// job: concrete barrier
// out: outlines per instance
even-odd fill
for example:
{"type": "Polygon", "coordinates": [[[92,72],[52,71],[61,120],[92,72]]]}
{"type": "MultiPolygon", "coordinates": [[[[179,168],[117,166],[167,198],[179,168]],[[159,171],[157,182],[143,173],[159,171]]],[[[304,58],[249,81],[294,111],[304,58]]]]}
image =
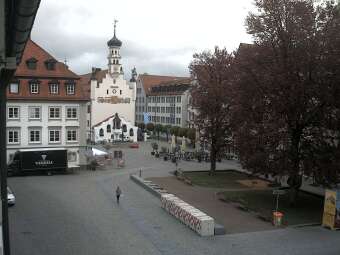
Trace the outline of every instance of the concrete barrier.
{"type": "Polygon", "coordinates": [[[161,194],[161,205],[165,210],[183,223],[202,236],[214,236],[214,219],[197,209],[190,205],[186,203],[182,200],[171,194],[161,194]]]}

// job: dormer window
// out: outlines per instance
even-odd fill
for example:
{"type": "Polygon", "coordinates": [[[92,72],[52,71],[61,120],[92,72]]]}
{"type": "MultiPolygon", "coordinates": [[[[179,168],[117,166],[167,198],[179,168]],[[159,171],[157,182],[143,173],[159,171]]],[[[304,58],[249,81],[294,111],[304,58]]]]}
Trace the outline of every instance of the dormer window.
{"type": "Polygon", "coordinates": [[[50,94],[59,94],[59,85],[57,81],[56,82],[52,81],[54,82],[50,82],[49,85],[49,90],[50,94]]]}
{"type": "Polygon", "coordinates": [[[75,93],[75,83],[72,81],[70,81],[65,84],[66,88],[66,94],[69,95],[74,95],[75,93]]]}
{"type": "Polygon", "coordinates": [[[28,69],[33,70],[35,70],[37,66],[37,59],[33,58],[29,58],[31,59],[26,60],[26,64],[28,69]]]}
{"type": "Polygon", "coordinates": [[[57,61],[54,59],[50,59],[46,61],[45,60],[45,65],[47,70],[55,70],[55,65],[57,61]]]}
{"type": "Polygon", "coordinates": [[[31,95],[32,94],[39,94],[39,85],[41,83],[37,80],[31,80],[30,82],[29,80],[29,85],[31,95]]]}

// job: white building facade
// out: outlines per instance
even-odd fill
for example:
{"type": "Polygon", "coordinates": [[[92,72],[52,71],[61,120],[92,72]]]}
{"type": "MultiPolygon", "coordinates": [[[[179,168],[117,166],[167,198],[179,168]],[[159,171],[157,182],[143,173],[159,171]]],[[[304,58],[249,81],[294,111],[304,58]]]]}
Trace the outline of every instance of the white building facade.
{"type": "Polygon", "coordinates": [[[92,135],[91,139],[95,140],[94,128],[100,123],[117,113],[125,121],[134,125],[135,121],[135,110],[136,88],[136,77],[137,79],[136,69],[132,70],[132,78],[128,82],[124,77],[124,73],[121,61],[120,49],[123,43],[116,37],[116,27],[115,25],[114,35],[112,39],[108,41],[108,70],[102,70],[98,68],[93,68],[92,73],[83,75],[82,76],[83,81],[89,85],[89,91],[91,99],[88,114],[88,125],[91,130],[92,135]]]}
{"type": "Polygon", "coordinates": [[[186,128],[189,127],[188,116],[188,111],[190,92],[190,87],[191,83],[190,79],[182,79],[168,82],[160,84],[157,86],[152,87],[150,92],[147,98],[147,113],[149,117],[149,121],[156,124],[175,126],[186,128]]]}
{"type": "Polygon", "coordinates": [[[138,133],[138,128],[129,122],[127,122],[124,118],[120,118],[117,113],[115,115],[110,117],[99,123],[94,127],[95,142],[102,142],[125,141],[136,142],[139,140],[137,139],[138,133]]]}
{"type": "Polygon", "coordinates": [[[29,101],[25,102],[13,100],[7,103],[7,158],[9,162],[16,151],[20,149],[45,148],[65,148],[68,152],[68,157],[69,167],[82,165],[85,164],[84,153],[86,145],[86,130],[83,128],[86,122],[86,103],[82,102],[64,102],[54,101],[44,102],[29,101]]]}

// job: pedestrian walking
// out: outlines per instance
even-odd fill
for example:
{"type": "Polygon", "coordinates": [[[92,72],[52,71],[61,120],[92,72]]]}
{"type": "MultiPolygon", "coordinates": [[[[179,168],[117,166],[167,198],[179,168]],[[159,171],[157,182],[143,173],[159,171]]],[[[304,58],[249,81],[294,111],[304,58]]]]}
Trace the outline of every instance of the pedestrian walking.
{"type": "Polygon", "coordinates": [[[117,186],[116,193],[117,204],[119,204],[120,194],[121,196],[122,192],[119,186],[117,186]]]}

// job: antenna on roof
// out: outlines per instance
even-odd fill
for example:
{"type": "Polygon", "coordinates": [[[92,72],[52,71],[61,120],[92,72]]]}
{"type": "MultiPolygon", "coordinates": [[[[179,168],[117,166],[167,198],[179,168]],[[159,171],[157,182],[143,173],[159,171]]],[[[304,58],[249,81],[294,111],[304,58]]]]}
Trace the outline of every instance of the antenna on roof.
{"type": "Polygon", "coordinates": [[[67,68],[68,68],[67,61],[66,57],[65,56],[64,63],[67,68]]]}

